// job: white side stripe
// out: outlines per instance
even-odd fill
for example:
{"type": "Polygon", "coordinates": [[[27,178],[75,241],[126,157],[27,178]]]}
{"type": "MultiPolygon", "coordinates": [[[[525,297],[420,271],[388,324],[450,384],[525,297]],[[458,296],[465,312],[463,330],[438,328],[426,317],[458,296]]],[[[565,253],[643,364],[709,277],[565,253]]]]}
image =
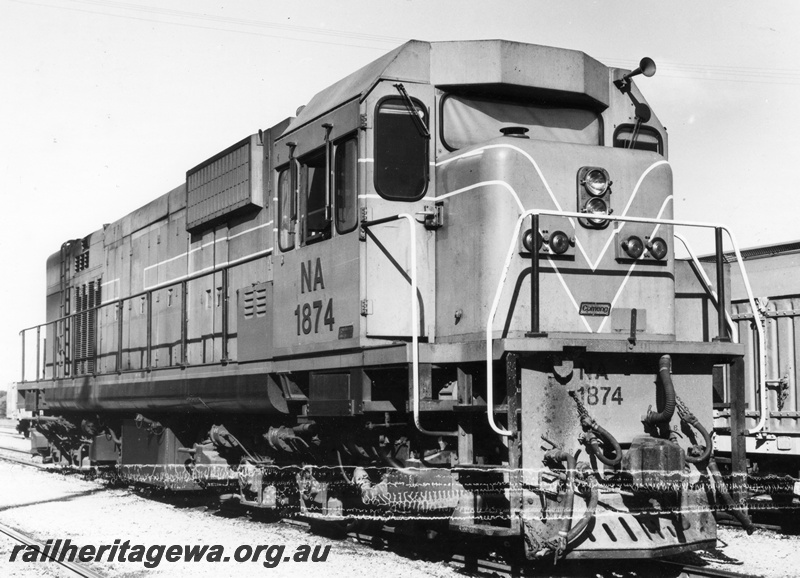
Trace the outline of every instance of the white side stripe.
{"type": "Polygon", "coordinates": [[[225,267],[228,267],[249,259],[260,256],[267,256],[273,254],[273,248],[269,248],[262,251],[255,252],[238,258],[233,260],[220,263],[194,271],[190,273],[176,277],[172,279],[158,283],[154,285],[144,287],[144,290],[152,290],[158,288],[164,288],[188,278],[205,272],[209,272],[213,270],[219,270],[225,267]]]}
{"type": "Polygon", "coordinates": [[[267,227],[273,224],[273,220],[268,222],[245,230],[228,237],[217,239],[194,248],[186,252],[144,268],[144,272],[187,256],[202,249],[220,242],[227,241],[259,229],[267,227]]]}
{"type": "MultiPolygon", "coordinates": [[[[442,166],[460,159],[481,155],[484,151],[496,148],[507,148],[516,151],[525,157],[533,167],[558,211],[563,211],[544,175],[535,160],[525,151],[515,146],[506,144],[496,144],[482,147],[454,157],[439,162],[436,166],[442,166]]],[[[607,240],[597,260],[592,263],[580,241],[576,239],[576,246],[583,256],[592,271],[595,271],[615,236],[612,232],[607,240]]],[[[635,186],[632,194],[623,212],[623,216],[627,214],[633,200],[636,196],[645,177],[657,167],[669,163],[665,159],[654,163],[643,172],[635,186]]],[[[570,216],[568,220],[574,229],[576,226],[575,220],[570,216]]],[[[439,199],[444,198],[451,193],[436,198],[439,199]]]]}
{"type": "Polygon", "coordinates": [[[507,182],[499,180],[494,180],[492,181],[484,181],[450,192],[440,196],[436,197],[436,200],[442,200],[478,188],[488,186],[500,186],[506,189],[513,197],[517,204],[521,212],[524,211],[524,207],[518,195],[512,186],[507,183],[507,182]]]}

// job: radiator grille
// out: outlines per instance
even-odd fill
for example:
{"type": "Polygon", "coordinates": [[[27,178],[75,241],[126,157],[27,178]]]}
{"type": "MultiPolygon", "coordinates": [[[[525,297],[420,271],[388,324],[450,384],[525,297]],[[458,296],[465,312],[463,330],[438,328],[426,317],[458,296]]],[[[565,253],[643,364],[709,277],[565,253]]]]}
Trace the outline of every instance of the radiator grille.
{"type": "Polygon", "coordinates": [[[236,144],[187,172],[186,178],[187,194],[187,230],[194,232],[202,228],[209,227],[236,212],[243,210],[259,208],[262,202],[261,185],[261,167],[258,158],[259,147],[255,145],[251,136],[236,144]]]}
{"type": "Polygon", "coordinates": [[[72,321],[74,327],[73,338],[73,375],[85,375],[94,373],[95,369],[97,321],[97,312],[93,308],[101,304],[101,286],[99,280],[87,283],[75,288],[75,297],[74,301],[77,314],[72,321]]]}

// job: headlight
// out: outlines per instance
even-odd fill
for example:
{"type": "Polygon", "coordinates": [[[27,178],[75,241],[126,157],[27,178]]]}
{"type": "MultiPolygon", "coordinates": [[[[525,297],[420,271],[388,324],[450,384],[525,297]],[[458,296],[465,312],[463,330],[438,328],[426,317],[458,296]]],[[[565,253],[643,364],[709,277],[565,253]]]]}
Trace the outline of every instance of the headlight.
{"type": "Polygon", "coordinates": [[[638,236],[632,235],[622,242],[621,245],[626,254],[633,259],[637,259],[641,257],[644,251],[644,243],[638,236]]]}
{"type": "Polygon", "coordinates": [[[647,247],[652,257],[658,260],[661,260],[665,258],[668,252],[668,246],[665,240],[659,237],[655,237],[651,239],[647,245],[647,247]]]}
{"type": "Polygon", "coordinates": [[[549,241],[549,245],[553,253],[560,255],[565,253],[569,248],[571,244],[570,238],[562,231],[556,231],[550,235],[549,241]]]}
{"type": "MultiPolygon", "coordinates": [[[[592,198],[583,206],[583,212],[594,215],[609,215],[608,208],[604,200],[597,198],[592,198]]],[[[608,223],[607,220],[599,218],[590,218],[586,219],[594,226],[600,226],[608,223]]]]}
{"type": "Polygon", "coordinates": [[[604,195],[608,189],[611,183],[610,182],[608,173],[604,169],[598,168],[594,168],[587,172],[582,183],[589,194],[596,197],[604,195]]]}
{"type": "MultiPolygon", "coordinates": [[[[522,242],[525,250],[529,252],[533,252],[534,238],[531,228],[524,233],[522,242]]],[[[537,231],[536,238],[536,252],[540,251],[542,247],[543,243],[543,239],[541,235],[537,231]]]]}

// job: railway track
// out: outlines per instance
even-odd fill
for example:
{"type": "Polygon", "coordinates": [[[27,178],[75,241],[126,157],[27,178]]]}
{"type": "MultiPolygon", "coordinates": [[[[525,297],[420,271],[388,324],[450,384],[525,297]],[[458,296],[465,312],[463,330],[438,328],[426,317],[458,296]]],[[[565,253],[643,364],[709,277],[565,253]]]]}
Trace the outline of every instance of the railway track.
{"type": "Polygon", "coordinates": [[[41,469],[48,469],[48,465],[30,461],[31,455],[29,451],[19,449],[5,446],[0,446],[0,460],[30,467],[41,469]],[[27,456],[27,459],[14,457],[12,455],[27,456]]]}
{"type": "MultiPolygon", "coordinates": [[[[103,574],[98,573],[83,565],[66,560],[60,561],[56,558],[52,558],[48,556],[46,561],[39,562],[46,564],[58,564],[61,576],[91,578],[104,578],[103,574]]],[[[0,533],[4,534],[15,541],[28,546],[33,546],[37,548],[39,552],[44,552],[45,545],[29,536],[1,523],[0,525],[0,533]]]]}
{"type": "MultiPolygon", "coordinates": [[[[594,561],[588,569],[586,562],[563,562],[556,566],[547,566],[532,570],[524,567],[506,563],[499,558],[481,556],[476,549],[468,547],[456,547],[449,551],[438,546],[436,542],[420,542],[419,538],[386,526],[380,528],[363,526],[357,530],[345,532],[328,523],[311,518],[285,518],[280,522],[313,532],[328,533],[333,532],[370,547],[390,547],[415,557],[429,557],[447,563],[468,575],[513,578],[524,576],[537,576],[551,578],[574,578],[627,576],[631,578],[646,577],[681,578],[745,578],[752,575],[717,569],[682,562],[662,561],[594,561]]],[[[57,468],[47,465],[19,459],[0,453],[0,460],[37,468],[61,472],[71,469],[79,473],[86,470],[82,468],[57,468]]],[[[19,537],[5,531],[5,527],[0,524],[0,531],[24,543],[24,536],[13,530],[19,537]]],[[[0,447],[0,452],[29,453],[15,448],[0,447]]],[[[75,573],[70,575],[87,576],[101,576],[88,569],[86,574],[75,573]]],[[[238,515],[246,515],[246,509],[242,508],[238,515]]]]}
{"type": "Polygon", "coordinates": [[[726,570],[709,568],[697,565],[686,564],[668,561],[659,561],[655,564],[678,573],[674,575],[678,578],[753,578],[753,574],[745,574],[726,570]]]}
{"type": "MultiPolygon", "coordinates": [[[[531,576],[542,578],[615,578],[623,576],[629,578],[754,578],[752,574],[748,574],[683,562],[658,560],[627,560],[621,561],[607,560],[579,561],[564,561],[555,566],[551,563],[541,565],[536,568],[517,566],[495,559],[481,557],[471,548],[457,548],[446,554],[434,543],[421,545],[418,538],[415,542],[414,556],[428,556],[445,562],[467,575],[512,578],[531,576]]],[[[373,547],[389,540],[395,532],[384,529],[377,532],[359,531],[347,532],[347,537],[373,547]]],[[[299,519],[285,519],[281,522],[313,531],[313,521],[299,519]]]]}
{"type": "MultiPolygon", "coordinates": [[[[0,454],[0,460],[25,466],[29,466],[34,468],[48,470],[46,469],[51,469],[48,465],[15,458],[5,455],[0,454]]],[[[2,451],[7,451],[9,450],[2,449],[2,451]]]]}
{"type": "Polygon", "coordinates": [[[17,454],[31,455],[29,451],[16,448],[12,448],[8,447],[0,446],[0,450],[17,454]]]}

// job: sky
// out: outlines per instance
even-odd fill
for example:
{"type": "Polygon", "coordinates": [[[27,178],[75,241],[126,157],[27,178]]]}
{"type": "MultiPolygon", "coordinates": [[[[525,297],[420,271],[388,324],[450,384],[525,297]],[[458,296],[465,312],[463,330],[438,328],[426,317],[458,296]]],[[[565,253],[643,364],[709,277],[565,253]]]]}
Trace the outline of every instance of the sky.
{"type": "MultiPolygon", "coordinates": [[[[626,1],[346,0],[342,1],[192,0],[0,0],[0,195],[5,219],[0,230],[0,264],[5,272],[0,291],[0,387],[19,378],[19,330],[45,321],[45,260],[67,240],[85,236],[181,184],[187,170],[244,137],[294,114],[317,92],[410,39],[427,40],[504,39],[580,50],[608,65],[632,68],[645,55],[657,62],[657,75],[637,81],[653,110],[668,129],[677,218],[728,223],[743,248],[798,239],[800,143],[800,34],[800,2],[789,0],[626,1]]],[[[712,237],[689,236],[697,253],[713,251],[712,237]]]]}

